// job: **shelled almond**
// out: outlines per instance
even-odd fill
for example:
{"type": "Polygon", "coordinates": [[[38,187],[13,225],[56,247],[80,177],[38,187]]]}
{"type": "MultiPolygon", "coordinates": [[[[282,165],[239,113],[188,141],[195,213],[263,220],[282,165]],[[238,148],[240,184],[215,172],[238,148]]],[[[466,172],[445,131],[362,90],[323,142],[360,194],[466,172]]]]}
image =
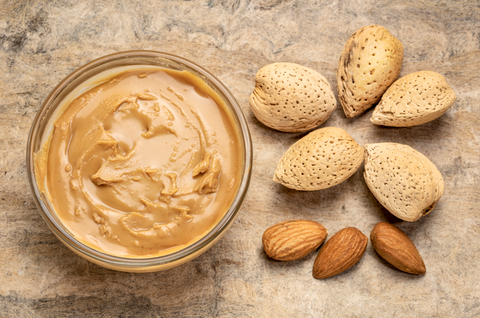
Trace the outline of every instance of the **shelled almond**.
{"type": "Polygon", "coordinates": [[[388,262],[400,270],[412,274],[426,274],[426,268],[422,258],[414,244],[406,234],[397,227],[391,224],[383,222],[379,222],[373,229],[370,236],[373,247],[378,254],[388,262]]]}
{"type": "Polygon", "coordinates": [[[287,261],[296,260],[304,257],[320,246],[324,241],[327,235],[327,229],[319,223],[307,220],[292,220],[279,223],[267,229],[264,233],[262,239],[263,246],[265,251],[268,256],[276,260],[283,261],[287,261]]]}
{"type": "Polygon", "coordinates": [[[354,265],[360,260],[364,253],[367,245],[368,239],[361,231],[353,227],[349,227],[341,230],[331,237],[320,250],[315,260],[313,267],[313,276],[318,279],[327,278],[338,274],[348,269],[354,265]]]}

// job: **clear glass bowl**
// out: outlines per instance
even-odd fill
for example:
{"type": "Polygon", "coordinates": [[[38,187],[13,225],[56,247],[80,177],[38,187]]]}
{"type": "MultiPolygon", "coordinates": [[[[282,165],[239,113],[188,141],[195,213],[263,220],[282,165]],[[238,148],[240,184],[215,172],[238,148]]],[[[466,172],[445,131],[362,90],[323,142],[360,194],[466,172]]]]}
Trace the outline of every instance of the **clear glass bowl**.
{"type": "Polygon", "coordinates": [[[177,266],[191,260],[206,251],[224,235],[235,219],[245,198],[250,181],[252,162],[252,150],[251,139],[247,124],[240,107],[230,91],[213,75],[201,67],[189,61],[174,55],[152,51],[128,51],[108,55],[95,60],[79,68],[62,80],[46,99],[42,105],[32,125],[29,135],[27,147],[27,172],[31,189],[37,206],[44,220],[58,239],[74,252],[84,258],[99,265],[112,269],[131,272],[149,272],[163,270],[177,266]],[[223,217],[209,233],[191,245],[171,254],[157,257],[135,259],[115,256],[101,252],[90,247],[77,240],[74,236],[62,223],[49,203],[47,197],[38,189],[35,174],[34,154],[39,151],[51,131],[51,120],[57,116],[57,108],[65,97],[81,84],[99,73],[119,67],[136,65],[151,65],[176,70],[186,70],[197,76],[213,89],[228,107],[235,122],[242,144],[243,153],[240,184],[236,195],[230,207],[223,217]]]}

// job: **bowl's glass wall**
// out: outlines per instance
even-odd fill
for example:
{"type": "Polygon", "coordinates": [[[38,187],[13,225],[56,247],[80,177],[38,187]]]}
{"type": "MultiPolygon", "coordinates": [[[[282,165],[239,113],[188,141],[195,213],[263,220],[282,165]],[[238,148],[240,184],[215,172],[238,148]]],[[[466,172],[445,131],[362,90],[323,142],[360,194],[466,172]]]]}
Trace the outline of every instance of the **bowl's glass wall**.
{"type": "Polygon", "coordinates": [[[79,255],[102,266],[118,270],[136,272],[143,272],[160,270],[169,268],[179,265],[196,257],[212,246],[225,232],[232,224],[243,203],[250,180],[252,159],[252,150],[250,134],[241,109],[233,96],[225,86],[209,72],[197,65],[185,59],[169,54],[151,51],[128,51],[105,56],[91,62],[78,69],[69,75],[51,92],[42,105],[32,125],[29,136],[27,148],[27,167],[30,186],[37,205],[43,218],[54,233],[66,246],[79,255]],[[57,116],[57,108],[66,97],[76,88],[85,81],[102,72],[120,67],[135,65],[150,65],[177,70],[186,70],[196,75],[215,91],[229,109],[233,119],[236,123],[243,151],[243,165],[241,174],[242,178],[235,198],[231,206],[222,219],[208,234],[198,241],[177,252],[163,256],[158,257],[137,259],[118,257],[103,253],[91,248],[76,240],[70,232],[62,224],[44,194],[39,191],[35,178],[34,154],[40,150],[52,130],[48,123],[57,116]]]}

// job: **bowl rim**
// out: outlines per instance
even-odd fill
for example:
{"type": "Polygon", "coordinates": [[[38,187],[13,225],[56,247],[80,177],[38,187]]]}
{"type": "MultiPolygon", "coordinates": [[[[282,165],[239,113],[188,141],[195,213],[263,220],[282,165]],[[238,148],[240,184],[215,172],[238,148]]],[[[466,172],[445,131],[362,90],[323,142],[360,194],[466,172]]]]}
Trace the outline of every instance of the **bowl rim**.
{"type": "Polygon", "coordinates": [[[184,58],[168,53],[149,50],[134,50],[118,52],[99,57],[76,69],[61,80],[42,103],[32,123],[28,137],[26,153],[26,163],[28,180],[35,203],[42,217],[52,231],[62,242],[75,251],[102,264],[105,263],[125,270],[172,264],[190,256],[196,257],[207,250],[229,227],[236,217],[244,201],[250,183],[253,158],[252,140],[246,120],[242,110],[233,95],[225,85],[211,73],[202,67],[184,58]],[[43,137],[38,135],[40,125],[51,104],[69,84],[84,73],[95,68],[107,63],[122,59],[136,58],[158,58],[172,61],[194,71],[209,80],[215,87],[215,91],[230,109],[231,115],[238,126],[240,140],[243,144],[243,169],[241,175],[241,180],[231,205],[222,218],[207,234],[193,243],[173,253],[154,257],[140,258],[132,258],[117,256],[99,251],[74,238],[52,215],[42,198],[36,182],[35,171],[35,161],[34,156],[37,139],[43,137]]]}

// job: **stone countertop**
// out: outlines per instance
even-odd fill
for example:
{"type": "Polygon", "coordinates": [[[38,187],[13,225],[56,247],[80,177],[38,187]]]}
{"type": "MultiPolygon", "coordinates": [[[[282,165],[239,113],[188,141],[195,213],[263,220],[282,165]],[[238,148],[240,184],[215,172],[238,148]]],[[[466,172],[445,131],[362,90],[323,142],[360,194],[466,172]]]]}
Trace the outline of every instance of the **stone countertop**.
{"type": "Polygon", "coordinates": [[[94,0],[80,1],[0,0],[0,317],[214,317],[476,317],[480,315],[480,84],[480,1],[402,1],[380,0],[313,1],[251,0],[168,1],[94,0]],[[228,86],[243,109],[253,136],[254,160],[251,187],[241,213],[228,233],[210,250],[193,261],[173,269],[157,273],[137,274],[112,271],[90,263],[71,252],[53,235],[37,211],[26,177],[25,150],[29,128],[42,102],[58,82],[81,65],[106,54],[133,49],[146,49],[172,53],[196,62],[209,70],[228,86]],[[443,74],[457,95],[457,101],[443,116],[432,122],[412,128],[385,128],[372,125],[369,120],[373,109],[354,119],[346,119],[339,104],[325,125],[345,128],[359,144],[390,141],[408,144],[430,158],[444,176],[446,188],[444,195],[432,213],[414,223],[401,222],[393,217],[377,202],[364,183],[362,167],[344,183],[323,191],[301,192],[288,189],[271,181],[276,164],[284,152],[304,134],[281,133],[265,127],[253,115],[247,102],[254,85],[254,74],[264,65],[278,61],[295,62],[317,70],[328,79],[337,97],[335,74],[340,53],[349,36],[359,28],[373,23],[383,25],[403,42],[405,53],[401,76],[420,70],[433,70],[443,74]],[[276,222],[302,217],[320,222],[333,234],[344,227],[355,226],[367,235],[378,221],[394,222],[412,238],[426,262],[427,275],[416,276],[397,271],[380,259],[369,244],[361,261],[351,269],[330,279],[316,280],[310,275],[316,252],[301,260],[285,263],[268,260],[261,246],[261,237],[264,230],[276,222]]]}

